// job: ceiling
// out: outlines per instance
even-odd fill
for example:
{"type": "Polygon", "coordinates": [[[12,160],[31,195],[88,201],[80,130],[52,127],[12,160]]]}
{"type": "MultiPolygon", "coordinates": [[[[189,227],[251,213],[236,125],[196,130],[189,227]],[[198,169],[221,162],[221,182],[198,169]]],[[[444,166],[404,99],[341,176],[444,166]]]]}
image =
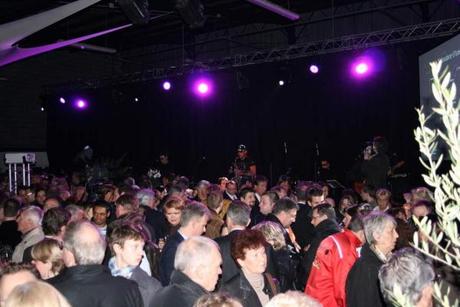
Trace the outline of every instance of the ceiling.
{"type": "MultiPolygon", "coordinates": [[[[128,50],[139,47],[158,44],[180,44],[183,38],[206,32],[210,32],[253,23],[278,24],[284,25],[290,23],[291,21],[257,6],[251,4],[244,0],[200,0],[204,6],[207,20],[204,26],[200,29],[192,30],[184,24],[178,13],[174,9],[174,0],[150,0],[151,21],[146,26],[135,26],[91,41],[91,43],[120,50],[128,50]]],[[[113,1],[102,1],[76,14],[34,34],[20,42],[19,46],[26,47],[35,46],[81,36],[128,23],[130,22],[117,3],[113,1]]],[[[41,0],[1,0],[0,5],[0,24],[26,17],[73,1],[41,0]]],[[[352,0],[271,0],[276,4],[300,14],[341,5],[362,1],[352,0]]]]}

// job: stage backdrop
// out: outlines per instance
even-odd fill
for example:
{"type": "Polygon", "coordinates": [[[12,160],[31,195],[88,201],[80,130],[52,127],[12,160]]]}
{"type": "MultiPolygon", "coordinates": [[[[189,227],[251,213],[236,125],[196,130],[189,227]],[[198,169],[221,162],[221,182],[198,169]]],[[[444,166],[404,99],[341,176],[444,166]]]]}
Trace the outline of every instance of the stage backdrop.
{"type": "Polygon", "coordinates": [[[307,58],[288,62],[272,63],[210,73],[214,82],[214,94],[205,100],[194,97],[190,92],[190,76],[170,79],[173,88],[168,93],[162,90],[160,80],[81,91],[58,93],[48,103],[48,148],[51,165],[55,168],[68,168],[74,155],[86,145],[91,145],[97,157],[118,157],[126,153],[126,160],[139,171],[156,160],[160,152],[167,151],[177,172],[197,179],[208,178],[212,180],[226,174],[238,144],[245,144],[257,164],[258,172],[274,179],[290,169],[292,177],[313,178],[316,155],[328,159],[340,179],[344,179],[345,174],[363,148],[366,141],[377,135],[385,136],[389,140],[391,154],[396,153],[409,164],[409,170],[417,169],[418,148],[412,135],[417,123],[415,108],[419,106],[418,68],[418,56],[441,42],[437,40],[391,46],[376,49],[380,54],[381,70],[364,79],[357,80],[350,75],[350,62],[363,51],[350,52],[307,58]],[[68,98],[78,96],[88,98],[89,108],[78,112],[68,104],[59,104],[57,97],[62,95],[68,98]],[[313,76],[307,68],[311,62],[319,65],[319,73],[313,76]],[[276,85],[281,78],[287,83],[282,87],[276,85]]]}

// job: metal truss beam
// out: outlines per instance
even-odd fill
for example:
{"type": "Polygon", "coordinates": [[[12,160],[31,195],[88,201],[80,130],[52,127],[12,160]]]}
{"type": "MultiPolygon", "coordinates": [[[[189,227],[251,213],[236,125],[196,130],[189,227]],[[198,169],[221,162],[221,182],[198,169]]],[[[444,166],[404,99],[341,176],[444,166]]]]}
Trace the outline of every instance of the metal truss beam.
{"type": "Polygon", "coordinates": [[[289,60],[318,55],[388,45],[453,35],[460,32],[460,18],[455,18],[446,20],[420,24],[366,33],[358,34],[323,40],[292,45],[284,48],[275,48],[208,60],[193,64],[187,64],[182,66],[162,67],[124,74],[108,79],[87,81],[83,84],[77,84],[55,85],[49,87],[54,89],[73,88],[94,88],[106,86],[112,84],[122,84],[139,82],[165,78],[175,76],[179,76],[194,72],[213,71],[258,64],[289,60]]]}

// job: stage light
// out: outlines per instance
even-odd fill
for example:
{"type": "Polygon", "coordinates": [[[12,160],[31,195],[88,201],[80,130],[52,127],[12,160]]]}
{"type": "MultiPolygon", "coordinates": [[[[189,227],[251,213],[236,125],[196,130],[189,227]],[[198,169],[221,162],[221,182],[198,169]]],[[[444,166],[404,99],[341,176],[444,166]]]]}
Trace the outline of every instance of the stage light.
{"type": "Polygon", "coordinates": [[[364,78],[370,75],[375,69],[375,65],[374,60],[372,57],[368,56],[361,56],[354,61],[351,66],[351,73],[354,77],[359,78],[364,78]]]}
{"type": "Polygon", "coordinates": [[[79,98],[77,99],[76,99],[74,104],[76,108],[82,110],[87,108],[88,106],[88,102],[86,100],[79,98]]]}
{"type": "Polygon", "coordinates": [[[66,102],[65,98],[64,97],[60,97],[59,99],[60,103],[65,104],[66,102]]]}
{"type": "Polygon", "coordinates": [[[199,93],[204,94],[208,93],[209,89],[209,87],[207,83],[206,83],[203,82],[198,84],[198,88],[197,88],[199,93]]]}
{"type": "Polygon", "coordinates": [[[364,63],[361,63],[357,64],[355,68],[355,72],[358,74],[366,74],[364,73],[368,72],[369,68],[368,64],[363,62],[364,63]]]}
{"type": "Polygon", "coordinates": [[[44,106],[43,108],[42,106],[40,109],[41,112],[44,112],[45,110],[44,106]]]}
{"type": "Polygon", "coordinates": [[[139,100],[139,98],[135,97],[134,100],[136,102],[140,101],[139,100]]]}
{"type": "Polygon", "coordinates": [[[284,80],[279,80],[278,82],[279,86],[284,86],[285,83],[284,80]]]}
{"type": "Polygon", "coordinates": [[[311,73],[316,74],[319,72],[319,67],[317,65],[311,64],[313,65],[310,65],[309,69],[311,73]]]}
{"type": "Polygon", "coordinates": [[[210,78],[206,78],[200,77],[202,78],[196,79],[193,83],[193,92],[197,95],[203,98],[211,95],[213,91],[213,83],[211,79],[210,78]]]}
{"type": "Polygon", "coordinates": [[[162,86],[164,90],[169,91],[171,88],[171,83],[169,81],[165,81],[162,86]]]}

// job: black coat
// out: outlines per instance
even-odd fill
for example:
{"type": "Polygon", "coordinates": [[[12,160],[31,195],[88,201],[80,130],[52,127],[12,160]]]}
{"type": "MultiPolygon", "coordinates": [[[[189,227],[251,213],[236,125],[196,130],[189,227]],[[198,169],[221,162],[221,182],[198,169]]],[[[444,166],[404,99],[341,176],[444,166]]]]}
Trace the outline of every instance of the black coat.
{"type": "Polygon", "coordinates": [[[371,249],[369,245],[365,244],[362,249],[360,258],[355,262],[348,275],[346,283],[346,298],[347,306],[358,307],[366,307],[370,306],[375,307],[381,307],[386,306],[380,290],[378,275],[379,270],[383,263],[371,249]]]}
{"type": "Polygon", "coordinates": [[[159,290],[154,297],[150,307],[192,307],[197,300],[203,295],[209,293],[203,288],[190,279],[190,278],[180,271],[174,270],[171,275],[170,285],[166,287],[159,290]]]}
{"type": "Polygon", "coordinates": [[[305,254],[302,264],[304,271],[304,275],[302,279],[302,284],[305,285],[308,279],[310,273],[311,267],[316,255],[317,250],[321,242],[327,237],[336,233],[340,232],[340,229],[338,225],[335,220],[333,221],[327,219],[318,224],[315,229],[316,231],[314,236],[311,242],[310,246],[305,254]]]}
{"type": "Polygon", "coordinates": [[[231,255],[231,240],[242,230],[233,230],[228,235],[221,237],[215,239],[220,248],[221,253],[222,257],[222,273],[220,279],[220,283],[222,284],[226,282],[239,273],[238,267],[231,255]]]}
{"type": "Polygon", "coordinates": [[[73,307],[124,307],[128,306],[133,307],[139,307],[143,306],[142,297],[136,282],[127,279],[122,277],[113,277],[108,268],[102,265],[78,265],[66,269],[59,275],[47,281],[62,293],[73,307]]]}
{"type": "MultiPolygon", "coordinates": [[[[241,270],[239,274],[235,276],[227,282],[221,287],[220,292],[227,293],[234,297],[239,299],[243,305],[243,307],[263,307],[255,291],[252,287],[249,282],[245,277],[241,270]]],[[[265,282],[263,292],[268,295],[270,299],[278,293],[279,291],[278,285],[276,284],[275,280],[272,279],[275,289],[272,289],[268,280],[268,278],[273,278],[268,274],[264,274],[264,280],[265,282]]]]}
{"type": "Polygon", "coordinates": [[[17,230],[17,222],[14,220],[10,220],[8,221],[4,221],[0,226],[0,244],[3,245],[8,245],[14,250],[16,246],[17,245],[21,242],[22,238],[22,233],[17,230]]]}
{"type": "Polygon", "coordinates": [[[146,206],[143,206],[144,210],[145,220],[145,222],[153,228],[156,236],[156,241],[167,236],[169,234],[168,231],[167,222],[163,213],[159,211],[146,206]]]}
{"type": "Polygon", "coordinates": [[[168,238],[162,251],[160,258],[160,265],[159,270],[160,276],[160,280],[163,286],[167,286],[170,281],[170,276],[174,269],[174,261],[176,252],[179,245],[184,239],[180,233],[177,231],[168,238]]]}
{"type": "Polygon", "coordinates": [[[313,238],[315,233],[315,229],[311,222],[311,217],[312,211],[311,207],[307,204],[299,204],[299,209],[297,213],[296,220],[291,226],[291,230],[292,229],[296,237],[297,242],[300,246],[303,249],[310,244],[313,238]]]}

